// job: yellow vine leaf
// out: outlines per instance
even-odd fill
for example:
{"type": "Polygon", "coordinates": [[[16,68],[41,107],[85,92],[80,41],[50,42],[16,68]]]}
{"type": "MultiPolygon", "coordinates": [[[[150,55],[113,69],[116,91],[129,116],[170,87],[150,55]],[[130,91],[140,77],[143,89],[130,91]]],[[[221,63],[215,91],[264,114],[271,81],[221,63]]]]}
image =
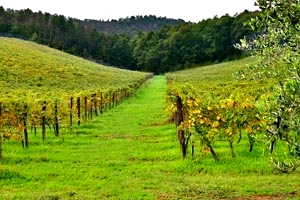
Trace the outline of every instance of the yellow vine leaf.
{"type": "Polygon", "coordinates": [[[219,122],[218,121],[214,121],[212,124],[212,128],[217,128],[219,126],[219,122]]]}
{"type": "Polygon", "coordinates": [[[234,104],[234,101],[231,99],[229,99],[228,103],[227,101],[227,106],[228,108],[232,108],[234,104]]]}
{"type": "Polygon", "coordinates": [[[204,124],[205,122],[205,120],[204,119],[200,119],[199,122],[200,124],[204,124]]]}
{"type": "Polygon", "coordinates": [[[197,110],[193,110],[192,113],[195,114],[200,114],[201,113],[199,109],[195,109],[197,110]]]}

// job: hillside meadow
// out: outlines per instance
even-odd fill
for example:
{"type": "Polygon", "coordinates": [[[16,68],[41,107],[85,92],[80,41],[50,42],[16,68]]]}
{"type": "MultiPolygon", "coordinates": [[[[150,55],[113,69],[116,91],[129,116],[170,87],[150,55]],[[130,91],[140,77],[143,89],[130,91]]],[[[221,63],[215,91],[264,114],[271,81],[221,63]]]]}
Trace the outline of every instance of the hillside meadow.
{"type": "Polygon", "coordinates": [[[0,37],[0,79],[1,83],[0,88],[1,93],[12,93],[16,91],[21,91],[39,93],[37,92],[78,93],[85,91],[89,92],[102,91],[119,88],[132,86],[145,78],[150,74],[135,71],[123,70],[98,64],[71,55],[42,45],[18,39],[10,38],[0,37]]]}
{"type": "MultiPolygon", "coordinates": [[[[253,151],[249,153],[248,142],[245,138],[238,144],[234,142],[236,156],[232,158],[227,141],[219,140],[215,142],[214,147],[218,154],[220,159],[216,162],[211,155],[202,152],[199,143],[195,143],[195,156],[191,156],[189,147],[186,159],[182,161],[175,125],[171,122],[169,114],[166,110],[166,93],[168,86],[165,76],[155,76],[143,84],[130,98],[123,101],[116,107],[79,126],[64,129],[62,134],[58,138],[53,132],[52,127],[44,142],[41,137],[41,131],[39,127],[36,133],[28,128],[29,146],[24,149],[20,141],[13,139],[3,141],[3,157],[0,161],[0,199],[300,199],[299,170],[291,174],[274,174],[269,164],[270,156],[262,144],[255,144],[253,151]]],[[[184,82],[191,80],[191,76],[195,76],[198,81],[195,85],[201,86],[201,90],[208,98],[211,88],[228,91],[235,88],[238,83],[232,75],[236,69],[242,69],[246,64],[251,63],[253,58],[248,58],[240,61],[193,69],[184,82]]],[[[58,53],[57,60],[63,59],[66,64],[72,63],[78,73],[85,73],[80,64],[83,60],[73,57],[64,58],[59,52],[53,50],[53,54],[58,53]]],[[[122,80],[121,76],[131,72],[117,70],[117,74],[111,74],[106,82],[111,86],[119,85],[122,80]],[[118,80],[109,80],[115,76],[118,80]]],[[[65,90],[72,90],[73,86],[66,84],[69,79],[66,72],[62,87],[71,87],[65,90]]],[[[39,88],[30,77],[24,89],[28,87],[39,88]]],[[[34,57],[37,53],[33,53],[32,58],[38,66],[38,60],[43,57],[34,57]]],[[[241,85],[246,89],[253,83],[246,82],[241,85]]],[[[97,70],[91,67],[90,71],[97,77],[97,70]]],[[[59,65],[50,69],[55,70],[65,65],[59,65]]],[[[184,76],[182,72],[177,72],[176,76],[184,76]]],[[[14,78],[10,77],[11,84],[19,75],[14,78]]],[[[24,66],[21,60],[17,64],[24,66]]],[[[52,85],[46,81],[43,85],[52,85]]],[[[12,44],[20,42],[15,39],[12,44]]],[[[52,53],[47,51],[44,56],[52,53]]],[[[12,49],[18,49],[16,44],[12,49]]],[[[71,80],[75,80],[73,73],[71,80]]],[[[174,75],[169,73],[166,77],[174,75]]],[[[4,54],[8,57],[12,54],[4,54]]],[[[70,71],[64,68],[60,70],[70,71]]],[[[8,84],[5,88],[9,89],[8,84]]]]}
{"type": "Polygon", "coordinates": [[[195,92],[204,99],[214,98],[220,96],[230,96],[230,94],[239,93],[254,95],[258,93],[262,93],[267,90],[275,84],[275,80],[271,78],[252,80],[250,76],[246,77],[242,81],[240,77],[241,72],[245,72],[250,67],[254,65],[256,61],[255,57],[251,56],[246,58],[235,61],[227,62],[222,63],[218,64],[194,68],[165,74],[168,79],[181,87],[187,84],[195,88],[195,92]]]}

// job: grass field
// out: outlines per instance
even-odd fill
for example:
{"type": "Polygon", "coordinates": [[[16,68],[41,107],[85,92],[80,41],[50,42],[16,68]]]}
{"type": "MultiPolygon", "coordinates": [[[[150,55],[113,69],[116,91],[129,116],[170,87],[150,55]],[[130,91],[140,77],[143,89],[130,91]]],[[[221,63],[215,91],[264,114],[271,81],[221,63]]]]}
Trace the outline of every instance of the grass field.
{"type": "Polygon", "coordinates": [[[94,63],[48,47],[19,39],[0,37],[0,94],[12,93],[13,94],[19,91],[19,93],[24,92],[28,94],[29,92],[36,93],[48,93],[61,95],[62,92],[67,93],[79,93],[86,92],[105,91],[111,89],[129,87],[129,85],[137,83],[149,74],[145,73],[119,69],[94,63]]]}
{"type": "Polygon", "coordinates": [[[247,67],[255,64],[257,58],[253,57],[248,57],[246,58],[234,61],[221,63],[213,65],[198,67],[190,69],[174,72],[166,74],[167,78],[173,80],[177,84],[181,86],[187,84],[187,83],[195,87],[196,93],[204,99],[213,98],[220,96],[224,97],[224,96],[236,93],[241,93],[241,92],[252,95],[255,94],[259,91],[263,93],[265,88],[269,88],[270,86],[274,85],[274,79],[268,78],[253,80],[251,80],[251,76],[248,76],[243,80],[239,80],[235,74],[240,71],[246,71],[246,76],[247,74],[247,67]]]}
{"type": "Polygon", "coordinates": [[[268,165],[269,155],[263,152],[259,145],[255,146],[254,150],[250,155],[245,139],[239,144],[235,144],[236,157],[232,159],[227,147],[228,143],[223,141],[216,142],[216,150],[219,154],[221,160],[217,162],[209,155],[200,155],[196,144],[196,153],[194,158],[188,157],[183,161],[181,157],[175,126],[171,123],[165,111],[165,100],[166,81],[164,76],[157,76],[145,83],[133,97],[125,101],[118,107],[73,130],[59,138],[49,136],[43,144],[40,135],[30,134],[30,145],[28,149],[22,149],[21,144],[12,140],[3,142],[3,158],[0,162],[0,199],[300,199],[300,193],[299,170],[292,174],[274,175],[268,165]]]}

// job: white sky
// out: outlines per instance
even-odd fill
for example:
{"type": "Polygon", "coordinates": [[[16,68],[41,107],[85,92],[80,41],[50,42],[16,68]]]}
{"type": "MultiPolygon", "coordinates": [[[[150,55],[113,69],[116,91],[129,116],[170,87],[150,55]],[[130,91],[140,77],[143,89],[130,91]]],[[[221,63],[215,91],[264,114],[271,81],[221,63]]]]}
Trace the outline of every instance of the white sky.
{"type": "Polygon", "coordinates": [[[3,6],[5,9],[10,8],[16,10],[24,9],[28,8],[35,12],[41,11],[79,19],[86,19],[107,20],[123,18],[140,15],[154,15],[158,17],[164,17],[178,19],[182,19],[186,21],[197,22],[207,18],[212,18],[216,15],[219,17],[227,13],[232,16],[236,13],[240,13],[247,9],[251,11],[259,9],[253,5],[256,0],[0,0],[0,6],[3,6]]]}

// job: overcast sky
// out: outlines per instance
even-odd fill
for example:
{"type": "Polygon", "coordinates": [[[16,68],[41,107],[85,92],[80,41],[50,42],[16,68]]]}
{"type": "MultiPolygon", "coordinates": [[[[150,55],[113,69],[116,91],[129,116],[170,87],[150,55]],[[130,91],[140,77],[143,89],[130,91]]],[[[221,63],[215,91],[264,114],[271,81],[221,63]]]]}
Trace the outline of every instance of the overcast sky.
{"type": "Polygon", "coordinates": [[[51,13],[79,19],[87,19],[106,20],[117,19],[140,15],[154,15],[158,17],[164,17],[178,19],[182,19],[186,21],[197,22],[201,21],[203,19],[212,18],[216,15],[219,17],[227,13],[231,15],[242,12],[246,9],[252,11],[258,9],[254,5],[255,0],[0,0],[0,6],[3,6],[5,9],[10,8],[17,10],[28,8],[35,12],[39,11],[51,13]]]}

